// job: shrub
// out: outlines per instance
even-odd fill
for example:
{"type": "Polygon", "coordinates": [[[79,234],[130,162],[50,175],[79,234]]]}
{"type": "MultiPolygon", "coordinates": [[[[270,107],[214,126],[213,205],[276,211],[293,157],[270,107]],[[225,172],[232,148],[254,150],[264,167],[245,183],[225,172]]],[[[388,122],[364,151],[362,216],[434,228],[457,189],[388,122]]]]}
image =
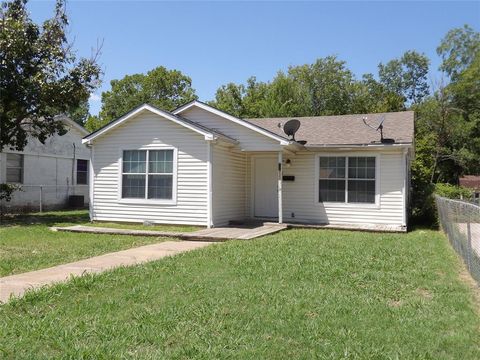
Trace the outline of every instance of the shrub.
{"type": "Polygon", "coordinates": [[[0,200],[4,200],[7,202],[11,201],[12,196],[15,191],[20,190],[21,190],[20,186],[13,184],[2,183],[1,185],[0,183],[0,200]]]}
{"type": "Polygon", "coordinates": [[[444,197],[451,199],[463,199],[468,201],[472,199],[472,192],[470,189],[445,183],[437,183],[435,186],[435,194],[444,197]]]}

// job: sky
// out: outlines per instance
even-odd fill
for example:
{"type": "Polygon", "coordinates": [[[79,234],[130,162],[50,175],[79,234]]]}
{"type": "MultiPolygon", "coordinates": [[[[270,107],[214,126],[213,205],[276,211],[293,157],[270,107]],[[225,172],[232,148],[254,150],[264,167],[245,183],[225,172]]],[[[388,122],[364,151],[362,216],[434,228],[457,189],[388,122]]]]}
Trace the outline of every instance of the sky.
{"type": "MultiPolygon", "coordinates": [[[[347,66],[359,78],[365,73],[377,73],[378,64],[401,56],[406,50],[415,50],[426,54],[431,60],[431,81],[439,80],[438,68],[440,61],[435,49],[448,30],[467,24],[480,31],[480,1],[463,2],[459,1],[348,2],[344,1],[328,2],[225,2],[101,1],[70,1],[66,4],[70,23],[68,36],[79,56],[90,57],[97,44],[102,44],[99,62],[103,70],[102,85],[90,98],[90,113],[97,114],[101,105],[100,98],[102,91],[110,90],[110,80],[123,78],[126,74],[144,73],[158,66],[179,70],[189,76],[200,100],[207,101],[214,99],[216,90],[222,85],[230,82],[243,83],[252,75],[261,81],[270,81],[279,70],[287,70],[289,66],[313,63],[317,58],[334,55],[347,62],[347,66]]],[[[32,1],[28,5],[32,17],[37,23],[53,15],[54,1],[32,1]]]]}

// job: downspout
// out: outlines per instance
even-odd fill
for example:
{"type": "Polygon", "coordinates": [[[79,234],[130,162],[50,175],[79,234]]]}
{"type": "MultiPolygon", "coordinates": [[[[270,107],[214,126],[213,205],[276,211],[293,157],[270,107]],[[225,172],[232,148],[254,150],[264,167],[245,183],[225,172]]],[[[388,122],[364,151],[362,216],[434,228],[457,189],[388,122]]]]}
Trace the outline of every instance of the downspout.
{"type": "Polygon", "coordinates": [[[212,160],[213,156],[211,146],[212,148],[212,141],[208,140],[207,143],[207,200],[207,228],[211,228],[213,224],[212,223],[213,218],[212,213],[213,193],[212,188],[213,188],[212,184],[213,178],[213,162],[212,160]]]}
{"type": "Polygon", "coordinates": [[[72,143],[73,147],[73,154],[72,171],[71,182],[73,191],[73,195],[75,195],[75,185],[74,180],[75,170],[76,152],[76,144],[74,143],[72,143]]]}
{"type": "Polygon", "coordinates": [[[278,223],[281,224],[283,223],[283,215],[282,194],[282,184],[283,172],[282,168],[283,156],[282,151],[279,151],[278,156],[278,181],[277,185],[278,195],[278,223]]]}
{"type": "Polygon", "coordinates": [[[408,196],[407,191],[409,191],[408,186],[409,188],[409,183],[408,179],[409,175],[408,164],[408,160],[407,156],[408,150],[404,149],[402,153],[403,161],[404,164],[403,169],[403,186],[402,197],[404,209],[403,208],[402,225],[403,227],[407,228],[407,222],[408,202],[408,196]]]}
{"type": "Polygon", "coordinates": [[[89,172],[89,213],[90,221],[93,221],[95,217],[94,212],[94,182],[95,178],[94,173],[94,167],[93,165],[94,159],[93,144],[89,143],[86,145],[89,147],[90,151],[89,172]]]}

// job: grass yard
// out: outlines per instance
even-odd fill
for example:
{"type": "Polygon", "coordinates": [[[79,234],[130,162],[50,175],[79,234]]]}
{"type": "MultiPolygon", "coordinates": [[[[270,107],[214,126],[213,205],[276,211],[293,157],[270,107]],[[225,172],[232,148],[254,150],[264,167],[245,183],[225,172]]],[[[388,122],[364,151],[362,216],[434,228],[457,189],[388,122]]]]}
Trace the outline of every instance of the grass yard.
{"type": "MultiPolygon", "coordinates": [[[[104,226],[100,223],[90,224],[87,210],[79,211],[60,211],[37,214],[19,215],[2,219],[0,230],[0,277],[48,267],[78,260],[106,253],[166,240],[153,237],[138,237],[119,235],[89,234],[54,232],[48,229],[49,226],[87,225],[104,226]]],[[[122,224],[117,227],[169,231],[191,231],[198,228],[191,226],[149,226],[126,224],[122,224]]],[[[104,225],[112,227],[112,224],[108,223],[104,225]]]]}
{"type": "Polygon", "coordinates": [[[55,287],[27,294],[25,298],[0,306],[0,357],[17,359],[82,358],[125,358],[148,359],[168,358],[303,359],[480,359],[480,321],[472,290],[459,276],[463,268],[442,234],[435,231],[419,230],[406,234],[379,234],[341,231],[294,229],[250,241],[231,241],[136,267],[118,269],[99,275],[89,275],[55,287]]]}

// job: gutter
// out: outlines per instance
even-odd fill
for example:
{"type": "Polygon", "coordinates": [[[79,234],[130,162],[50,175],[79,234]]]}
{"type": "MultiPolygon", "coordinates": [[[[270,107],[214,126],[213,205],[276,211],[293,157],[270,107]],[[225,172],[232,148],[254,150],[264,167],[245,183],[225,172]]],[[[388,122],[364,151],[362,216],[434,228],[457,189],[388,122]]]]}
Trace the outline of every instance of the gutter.
{"type": "Polygon", "coordinates": [[[414,144],[410,143],[397,143],[395,144],[387,144],[389,145],[381,144],[324,144],[306,145],[305,148],[309,150],[332,149],[340,149],[344,150],[359,149],[371,148],[376,149],[382,149],[399,148],[397,149],[406,148],[412,148],[414,144]]]}

